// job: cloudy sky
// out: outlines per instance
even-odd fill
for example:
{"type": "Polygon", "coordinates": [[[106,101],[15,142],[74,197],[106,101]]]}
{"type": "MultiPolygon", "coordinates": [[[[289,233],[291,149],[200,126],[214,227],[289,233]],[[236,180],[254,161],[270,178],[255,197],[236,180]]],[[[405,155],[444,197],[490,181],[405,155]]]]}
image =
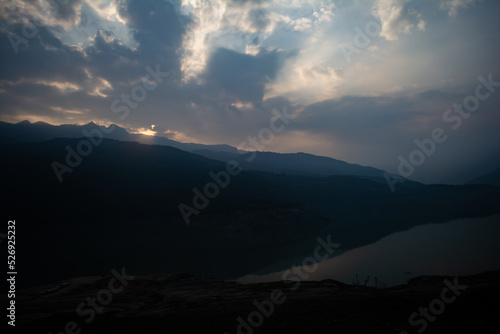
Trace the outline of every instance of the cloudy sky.
{"type": "Polygon", "coordinates": [[[500,81],[500,2],[495,0],[387,1],[305,1],[187,1],[41,0],[19,1],[13,0],[0,3],[0,121],[41,121],[53,124],[115,123],[132,132],[161,135],[183,142],[224,143],[236,146],[269,125],[273,109],[286,110],[291,116],[289,124],[263,150],[281,152],[308,152],[375,167],[397,173],[399,155],[407,158],[416,147],[414,141],[432,137],[433,129],[442,128],[447,138],[409,178],[426,182],[458,182],[475,170],[479,175],[499,166],[490,165],[500,153],[499,126],[500,87],[480,90],[483,97],[472,113],[447,112],[454,104],[473,103],[480,76],[487,80],[500,81]],[[159,83],[150,72],[161,71],[159,83]]]}

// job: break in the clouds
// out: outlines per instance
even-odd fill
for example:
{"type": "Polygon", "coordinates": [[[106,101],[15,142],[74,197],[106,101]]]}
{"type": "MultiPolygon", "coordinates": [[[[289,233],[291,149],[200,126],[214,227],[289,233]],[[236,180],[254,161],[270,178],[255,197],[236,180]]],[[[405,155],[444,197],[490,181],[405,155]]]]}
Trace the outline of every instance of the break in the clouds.
{"type": "MultiPolygon", "coordinates": [[[[414,140],[426,138],[435,127],[450,127],[443,120],[443,112],[474,92],[480,75],[500,81],[499,2],[492,0],[397,1],[393,0],[361,1],[198,1],[126,1],[100,0],[76,1],[12,1],[1,2],[0,71],[1,120],[12,122],[24,120],[61,123],[113,122],[131,131],[167,136],[176,140],[237,145],[269,124],[273,109],[287,107],[294,117],[289,126],[266,146],[266,150],[285,152],[304,151],[377,167],[396,173],[399,155],[408,155],[414,148],[414,140]],[[145,98],[128,105],[123,96],[130,96],[134,86],[153,83],[148,67],[168,74],[145,98]],[[111,106],[117,100],[129,109],[128,117],[121,117],[111,106]]],[[[461,128],[449,133],[449,140],[411,177],[423,181],[455,182],[463,168],[488,159],[500,150],[498,135],[500,90],[480,104],[479,110],[463,121],[461,128]]]]}

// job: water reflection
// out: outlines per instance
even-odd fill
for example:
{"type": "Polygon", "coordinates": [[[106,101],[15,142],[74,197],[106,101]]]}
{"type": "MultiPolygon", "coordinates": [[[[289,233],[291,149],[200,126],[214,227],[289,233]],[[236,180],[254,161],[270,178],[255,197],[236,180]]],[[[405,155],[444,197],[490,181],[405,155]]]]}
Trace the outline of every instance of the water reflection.
{"type": "MultiPolygon", "coordinates": [[[[428,224],[419,226],[407,231],[395,233],[384,238],[373,244],[361,247],[347,252],[319,263],[318,269],[311,273],[308,280],[334,279],[351,284],[356,274],[362,282],[369,274],[371,279],[369,285],[373,285],[373,278],[376,277],[381,281],[391,285],[406,283],[410,278],[422,275],[467,275],[492,270],[500,269],[500,214],[491,217],[456,220],[440,224],[428,224]]],[[[237,281],[245,283],[281,280],[283,271],[262,276],[250,275],[241,278],[237,281]]]]}

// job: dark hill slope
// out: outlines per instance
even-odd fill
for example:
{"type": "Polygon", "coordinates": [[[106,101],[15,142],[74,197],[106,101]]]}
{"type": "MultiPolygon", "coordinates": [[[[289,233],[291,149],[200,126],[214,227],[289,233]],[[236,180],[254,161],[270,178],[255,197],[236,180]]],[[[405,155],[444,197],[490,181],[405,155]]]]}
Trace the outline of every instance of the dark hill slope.
{"type": "Polygon", "coordinates": [[[179,271],[198,273],[212,273],[222,278],[239,277],[279,261],[308,255],[317,238],[329,235],[345,249],[356,247],[375,241],[388,234],[427,222],[443,222],[451,219],[493,214],[499,210],[500,188],[480,185],[452,186],[403,183],[396,193],[391,193],[386,184],[351,176],[310,177],[295,175],[247,172],[232,177],[230,183],[197,215],[192,216],[188,227],[177,208],[180,203],[192,205],[194,188],[202,189],[211,179],[208,173],[227,169],[224,163],[169,147],[105,140],[70,173],[64,174],[64,181],[60,184],[51,166],[53,161],[65,162],[67,146],[76,148],[81,139],[58,139],[45,142],[17,144],[0,146],[2,185],[6,197],[4,204],[17,223],[17,229],[22,245],[19,249],[21,284],[29,284],[74,276],[102,274],[117,266],[127,266],[139,274],[179,271]]]}

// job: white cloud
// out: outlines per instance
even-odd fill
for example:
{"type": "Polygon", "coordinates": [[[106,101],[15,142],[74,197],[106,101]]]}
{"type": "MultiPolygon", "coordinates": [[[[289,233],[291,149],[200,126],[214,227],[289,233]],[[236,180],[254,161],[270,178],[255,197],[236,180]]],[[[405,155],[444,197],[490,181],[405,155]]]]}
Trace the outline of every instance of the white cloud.
{"type": "Polygon", "coordinates": [[[453,17],[457,16],[460,9],[464,9],[468,7],[476,4],[477,0],[448,0],[446,1],[442,1],[440,6],[442,10],[447,10],[449,16],[453,17]]]}
{"type": "Polygon", "coordinates": [[[86,3],[103,19],[107,21],[115,22],[119,22],[125,24],[126,22],[121,17],[118,12],[118,5],[117,1],[113,0],[88,0],[86,3]]]}
{"type": "Polygon", "coordinates": [[[37,26],[55,26],[57,25],[66,28],[77,24],[78,17],[74,17],[73,20],[62,20],[57,17],[57,13],[59,12],[60,8],[57,2],[45,0],[29,1],[4,0],[1,5],[3,10],[0,13],[0,19],[5,20],[8,13],[13,13],[20,14],[18,18],[12,17],[8,17],[9,23],[33,23],[37,26]]]}
{"type": "Polygon", "coordinates": [[[35,83],[39,84],[53,87],[64,93],[69,93],[77,91],[81,89],[82,88],[73,83],[67,82],[47,81],[43,80],[39,80],[35,83]]]}
{"type": "Polygon", "coordinates": [[[52,106],[51,109],[55,111],[71,114],[75,114],[80,115],[86,114],[89,110],[87,109],[83,110],[71,109],[65,109],[58,106],[52,106]]]}
{"type": "Polygon", "coordinates": [[[308,30],[312,28],[312,23],[311,19],[307,18],[301,18],[297,20],[296,19],[293,23],[294,29],[296,31],[303,31],[308,30]]]}
{"type": "Polygon", "coordinates": [[[258,54],[260,49],[257,45],[251,44],[249,45],[247,45],[245,50],[245,54],[248,54],[254,56],[258,54]]]}
{"type": "Polygon", "coordinates": [[[266,40],[276,32],[291,31],[298,33],[309,33],[319,25],[330,22],[334,14],[335,4],[316,0],[306,1],[284,1],[280,0],[259,2],[250,1],[233,3],[225,1],[183,0],[182,5],[182,11],[190,15],[194,20],[184,38],[183,46],[185,51],[181,61],[185,81],[197,77],[205,68],[208,57],[215,48],[222,47],[235,51],[252,55],[257,55],[262,46],[267,48],[271,47],[276,48],[280,45],[266,45],[266,40]]]}
{"type": "Polygon", "coordinates": [[[295,103],[307,104],[338,97],[337,90],[342,81],[341,72],[324,62],[320,62],[315,59],[311,59],[307,53],[289,62],[281,72],[276,81],[268,85],[265,99],[279,96],[284,97],[295,103]]]}
{"type": "Polygon", "coordinates": [[[241,44],[242,38],[247,50],[236,50],[254,55],[259,45],[254,45],[250,47],[252,35],[258,35],[264,38],[272,33],[276,25],[276,18],[272,16],[266,16],[265,10],[270,4],[249,2],[234,4],[222,1],[185,0],[181,3],[183,10],[189,12],[194,20],[185,36],[183,41],[184,53],[181,62],[181,69],[184,74],[184,79],[188,80],[195,77],[204,70],[210,52],[217,47],[225,47],[234,50],[233,44],[241,44]]]}
{"type": "Polygon", "coordinates": [[[413,9],[407,9],[405,2],[394,0],[378,0],[374,6],[374,15],[378,17],[381,21],[382,26],[381,29],[380,36],[390,41],[394,41],[399,39],[399,35],[403,33],[408,34],[410,33],[412,28],[416,26],[421,30],[425,30],[425,21],[420,19],[421,15],[420,13],[413,9]]]}
{"type": "Polygon", "coordinates": [[[117,7],[118,5],[117,0],[88,0],[80,2],[62,2],[50,0],[19,1],[11,0],[5,0],[2,4],[0,9],[0,20],[7,20],[7,28],[14,23],[18,23],[26,25],[30,31],[36,31],[34,27],[39,28],[44,27],[48,29],[65,44],[85,48],[93,41],[89,36],[94,36],[98,30],[105,30],[112,33],[118,41],[132,48],[137,44],[133,39],[125,21],[120,17],[117,7]],[[68,15],[64,20],[58,16],[64,7],[72,7],[73,15],[68,15]]]}
{"type": "Polygon", "coordinates": [[[335,15],[332,8],[336,8],[334,4],[328,4],[330,5],[323,6],[318,9],[313,13],[313,17],[318,21],[316,22],[330,22],[332,18],[335,15]]]}
{"type": "Polygon", "coordinates": [[[426,23],[424,20],[420,20],[417,26],[418,29],[422,31],[425,31],[426,23]]]}

